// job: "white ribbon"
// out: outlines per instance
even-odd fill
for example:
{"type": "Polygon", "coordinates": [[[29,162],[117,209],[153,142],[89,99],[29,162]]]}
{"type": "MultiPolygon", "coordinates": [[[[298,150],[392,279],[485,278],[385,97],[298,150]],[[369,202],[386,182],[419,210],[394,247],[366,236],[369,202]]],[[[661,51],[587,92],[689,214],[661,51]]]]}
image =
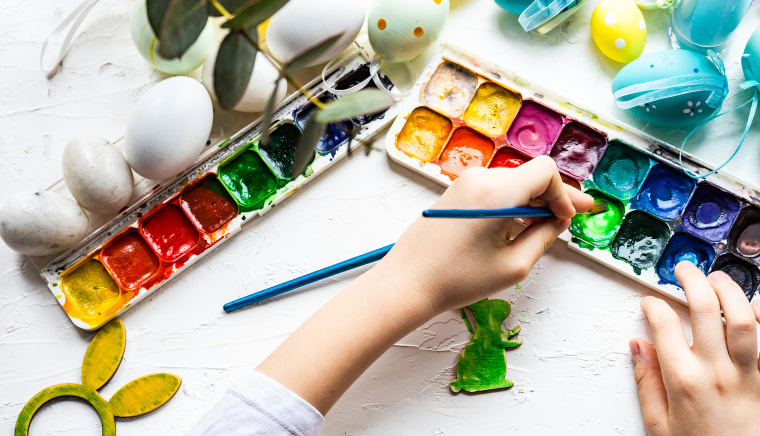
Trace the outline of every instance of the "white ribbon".
{"type": "MultiPolygon", "coordinates": [[[[46,73],[46,77],[50,79],[55,76],[61,65],[62,61],[71,45],[71,41],[76,32],[86,17],[92,9],[100,0],[84,0],[74,9],[44,41],[41,48],[40,61],[40,67],[42,71],[46,73]],[[60,44],[56,55],[48,54],[48,45],[54,46],[56,43],[60,44]],[[65,33],[65,37],[61,38],[65,33]]],[[[55,50],[50,51],[55,53],[55,50]]]]}

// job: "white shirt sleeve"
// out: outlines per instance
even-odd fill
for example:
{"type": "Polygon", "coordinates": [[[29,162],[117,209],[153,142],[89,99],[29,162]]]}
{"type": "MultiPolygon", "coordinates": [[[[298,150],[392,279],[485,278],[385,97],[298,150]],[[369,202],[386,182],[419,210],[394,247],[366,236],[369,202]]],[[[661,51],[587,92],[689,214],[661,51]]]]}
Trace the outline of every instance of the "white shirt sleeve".
{"type": "Polygon", "coordinates": [[[324,418],[317,409],[297,395],[271,378],[254,370],[251,374],[241,379],[196,423],[186,436],[207,435],[241,436],[246,435],[282,435],[315,436],[320,434],[324,424],[324,418]]]}

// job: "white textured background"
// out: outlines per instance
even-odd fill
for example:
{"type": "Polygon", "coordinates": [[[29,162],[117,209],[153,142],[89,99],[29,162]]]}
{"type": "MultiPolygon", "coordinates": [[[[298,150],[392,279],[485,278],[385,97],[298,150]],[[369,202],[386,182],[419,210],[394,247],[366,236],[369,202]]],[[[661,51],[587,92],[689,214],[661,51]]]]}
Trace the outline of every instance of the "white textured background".
{"type": "MultiPolygon", "coordinates": [[[[382,150],[383,135],[368,158],[358,152],[236,236],[124,315],[128,344],[121,368],[101,392],[106,399],[127,382],[150,372],[169,371],[184,378],[178,394],[166,406],[147,416],[116,422],[120,435],[182,434],[224,391],[237,376],[251,370],[305,319],[359,273],[355,270],[254,308],[227,315],[220,308],[227,301],[394,241],[407,225],[440,194],[442,188],[389,162],[382,150]]],[[[522,324],[523,346],[507,352],[509,376],[516,382],[511,390],[475,395],[452,395],[448,388],[459,352],[469,337],[457,312],[445,313],[403,339],[370,368],[328,415],[325,434],[379,435],[396,434],[496,434],[524,432],[537,435],[613,434],[642,435],[643,431],[627,343],[631,337],[649,336],[638,302],[649,291],[595,263],[572,254],[561,242],[554,245],[518,290],[510,289],[495,295],[514,304],[508,325],[522,324]]],[[[74,2],[57,0],[4,0],[0,26],[0,200],[18,191],[44,189],[62,177],[60,163],[63,147],[72,136],[90,132],[115,140],[122,136],[132,107],[147,87],[168,76],[148,68],[131,43],[128,23],[129,3],[123,0],[102,0],[85,22],[58,76],[48,81],[38,67],[41,42],[74,7],[74,2]]],[[[582,105],[624,120],[676,142],[685,132],[650,129],[615,108],[608,85],[621,66],[604,59],[590,39],[588,22],[596,0],[587,1],[569,23],[547,35],[524,34],[515,17],[497,8],[491,0],[452,0],[452,12],[443,38],[520,73],[582,105]]],[[[0,244],[0,433],[10,435],[21,407],[40,389],[56,383],[79,382],[80,363],[92,334],[74,328],[28,260],[0,244]]],[[[46,406],[32,423],[32,434],[100,435],[96,413],[83,403],[65,400],[46,406]]],[[[712,163],[728,155],[743,127],[739,114],[700,134],[689,149],[712,163]]],[[[748,98],[736,85],[743,79],[738,60],[748,36],[760,22],[757,9],[752,9],[725,55],[732,91],[726,107],[748,98]]],[[[756,128],[730,171],[756,183],[760,180],[756,128]]],[[[666,47],[667,13],[658,11],[644,14],[649,27],[647,53],[666,47]]],[[[240,115],[218,114],[218,125],[235,125],[240,115]]]]}

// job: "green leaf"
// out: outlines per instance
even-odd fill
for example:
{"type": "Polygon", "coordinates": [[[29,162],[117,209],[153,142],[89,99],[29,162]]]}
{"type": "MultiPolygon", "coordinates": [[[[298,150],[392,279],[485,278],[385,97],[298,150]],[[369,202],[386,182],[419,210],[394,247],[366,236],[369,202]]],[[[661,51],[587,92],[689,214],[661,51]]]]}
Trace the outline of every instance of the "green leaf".
{"type": "Polygon", "coordinates": [[[146,10],[149,22],[155,35],[160,35],[161,26],[168,8],[172,0],[146,0],[146,10]]]}
{"type": "Polygon", "coordinates": [[[265,21],[286,4],[289,0],[253,0],[248,2],[235,14],[236,16],[222,25],[222,27],[237,30],[254,28],[265,21]]]}
{"type": "Polygon", "coordinates": [[[103,386],[113,375],[118,368],[123,356],[126,344],[126,335],[123,323],[120,319],[115,319],[101,328],[91,341],[86,351],[83,361],[82,369],[81,373],[83,384],[90,386],[96,390],[103,386]]]}
{"type": "Polygon", "coordinates": [[[308,119],[301,136],[295,148],[291,177],[294,179],[301,175],[314,159],[316,145],[325,129],[327,124],[318,120],[312,114],[308,119]]]}
{"type": "Polygon", "coordinates": [[[114,416],[121,417],[129,417],[138,416],[154,410],[161,406],[170,400],[177,391],[181,383],[181,379],[176,375],[165,373],[158,373],[145,376],[132,381],[127,384],[116,392],[108,402],[114,416]]]}
{"type": "Polygon", "coordinates": [[[296,73],[309,65],[332,47],[332,45],[344,34],[341,32],[309,47],[288,61],[282,68],[287,71],[296,73]]]}
{"type": "Polygon", "coordinates": [[[271,123],[272,116],[274,109],[275,104],[275,100],[280,83],[282,75],[276,79],[272,92],[267,102],[264,114],[262,118],[261,124],[263,131],[261,138],[259,139],[259,143],[266,145],[269,141],[269,136],[270,132],[268,127],[271,123]]]}
{"type": "Polygon", "coordinates": [[[325,105],[324,108],[316,112],[312,117],[317,118],[320,122],[327,123],[345,120],[367,113],[373,113],[386,110],[396,102],[391,95],[384,91],[377,89],[366,89],[342,97],[325,105]]]}
{"type": "Polygon", "coordinates": [[[241,99],[246,89],[254,67],[257,50],[255,46],[251,44],[241,32],[231,31],[224,39],[220,45],[214,67],[214,89],[220,105],[225,109],[232,110],[241,99]]]}
{"type": "MultiPolygon", "coordinates": [[[[215,0],[228,12],[234,14],[237,10],[250,1],[251,0],[215,0]]],[[[209,15],[214,17],[218,17],[222,16],[222,13],[218,11],[214,5],[209,2],[208,9],[209,15]]]]}
{"type": "Polygon", "coordinates": [[[160,42],[158,49],[159,54],[166,59],[180,58],[196,40],[206,25],[208,20],[207,0],[171,0],[160,27],[160,32],[156,33],[160,42]]]}

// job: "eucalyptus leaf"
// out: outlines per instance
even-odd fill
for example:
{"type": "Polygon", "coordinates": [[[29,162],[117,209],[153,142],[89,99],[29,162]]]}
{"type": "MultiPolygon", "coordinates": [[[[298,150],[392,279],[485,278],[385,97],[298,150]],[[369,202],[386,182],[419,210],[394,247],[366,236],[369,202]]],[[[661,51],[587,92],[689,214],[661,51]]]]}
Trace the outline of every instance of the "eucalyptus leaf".
{"type": "Polygon", "coordinates": [[[395,103],[393,97],[385,91],[377,89],[366,89],[342,97],[325,105],[324,108],[316,112],[313,117],[324,123],[335,122],[350,119],[359,115],[384,111],[395,103]]]}
{"type": "Polygon", "coordinates": [[[265,21],[286,4],[289,0],[250,0],[236,12],[236,16],[222,25],[223,28],[228,28],[236,30],[254,28],[265,21]]]}
{"type": "Polygon", "coordinates": [[[160,42],[158,49],[159,54],[166,59],[180,58],[196,40],[206,25],[208,20],[207,0],[171,0],[160,27],[160,31],[156,33],[160,42]]]}
{"type": "Polygon", "coordinates": [[[303,173],[314,158],[316,146],[322,135],[326,127],[326,123],[320,121],[313,115],[308,118],[302,134],[296,146],[294,153],[294,157],[291,177],[294,179],[303,173]]]}
{"type": "Polygon", "coordinates": [[[223,40],[219,47],[214,67],[214,90],[221,107],[230,110],[240,101],[246,89],[253,70],[258,49],[249,42],[241,32],[231,31],[223,40]]]}
{"type": "Polygon", "coordinates": [[[312,63],[333,46],[336,41],[344,34],[341,32],[309,47],[302,52],[298,54],[290,60],[283,66],[283,70],[286,70],[290,73],[296,73],[312,63]]]}
{"type": "MultiPolygon", "coordinates": [[[[226,11],[233,14],[244,5],[251,0],[216,0],[216,2],[222,6],[226,11]]],[[[219,17],[223,15],[210,1],[208,7],[209,15],[215,17],[219,17]]]]}
{"type": "Polygon", "coordinates": [[[273,90],[267,102],[264,114],[262,118],[261,124],[264,128],[262,135],[259,141],[261,145],[262,144],[267,144],[269,140],[270,133],[268,127],[271,123],[272,115],[274,110],[275,100],[282,76],[282,73],[277,79],[274,84],[273,90]]]}
{"type": "Polygon", "coordinates": [[[146,11],[150,25],[155,35],[159,35],[161,27],[164,17],[171,2],[171,0],[146,0],[146,11]]]}

